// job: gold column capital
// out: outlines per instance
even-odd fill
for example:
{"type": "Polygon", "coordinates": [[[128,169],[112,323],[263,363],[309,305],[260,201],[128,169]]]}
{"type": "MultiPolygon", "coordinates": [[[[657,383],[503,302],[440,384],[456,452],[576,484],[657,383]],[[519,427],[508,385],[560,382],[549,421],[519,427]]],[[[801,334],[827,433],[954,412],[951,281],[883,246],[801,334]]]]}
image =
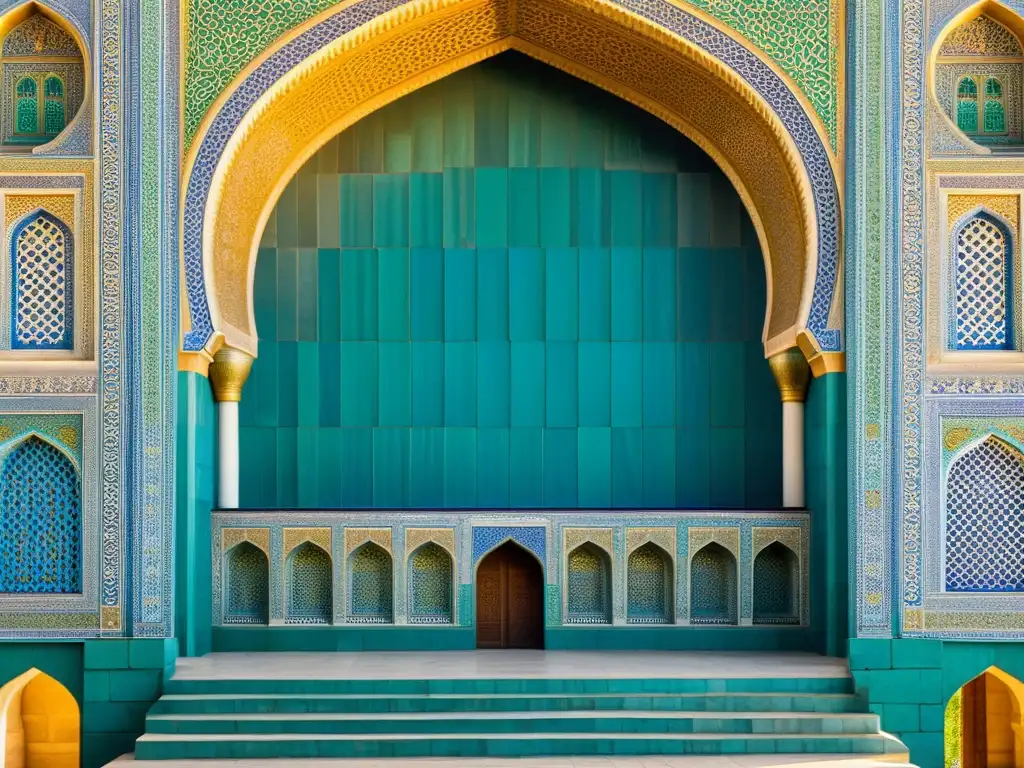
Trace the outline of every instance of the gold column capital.
{"type": "Polygon", "coordinates": [[[782,402],[805,402],[810,378],[810,367],[804,355],[798,348],[794,347],[772,355],[768,361],[780,391],[782,402]]]}
{"type": "Polygon", "coordinates": [[[214,356],[213,362],[209,366],[209,375],[216,402],[237,402],[241,400],[242,390],[250,372],[254,358],[246,352],[224,345],[214,356]]]}

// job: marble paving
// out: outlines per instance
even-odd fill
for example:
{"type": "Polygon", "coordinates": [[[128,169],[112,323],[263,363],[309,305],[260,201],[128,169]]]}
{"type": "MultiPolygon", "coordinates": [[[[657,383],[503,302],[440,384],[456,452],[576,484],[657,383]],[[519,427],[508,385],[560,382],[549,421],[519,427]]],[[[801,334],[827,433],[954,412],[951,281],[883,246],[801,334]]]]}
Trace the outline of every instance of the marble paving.
{"type": "Polygon", "coordinates": [[[237,653],[214,653],[198,658],[179,658],[174,676],[175,680],[244,679],[342,679],[349,680],[416,679],[626,679],[649,678],[669,679],[776,678],[823,678],[850,677],[847,660],[800,652],[734,652],[540,651],[485,651],[305,653],[295,652],[237,653]]]}

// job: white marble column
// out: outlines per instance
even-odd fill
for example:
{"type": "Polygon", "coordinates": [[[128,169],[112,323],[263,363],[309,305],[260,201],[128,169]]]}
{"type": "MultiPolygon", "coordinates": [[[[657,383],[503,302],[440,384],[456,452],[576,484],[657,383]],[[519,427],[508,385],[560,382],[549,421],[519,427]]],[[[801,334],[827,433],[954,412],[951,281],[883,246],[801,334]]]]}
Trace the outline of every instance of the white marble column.
{"type": "Polygon", "coordinates": [[[776,354],[769,358],[769,363],[779,388],[782,401],[783,415],[783,506],[787,508],[805,508],[805,456],[804,433],[804,408],[810,377],[810,369],[802,351],[792,348],[776,354]]]}
{"type": "Polygon", "coordinates": [[[238,411],[242,390],[251,369],[253,357],[247,353],[230,347],[223,347],[215,356],[209,368],[209,376],[218,408],[218,509],[237,509],[239,505],[239,420],[238,411]]]}

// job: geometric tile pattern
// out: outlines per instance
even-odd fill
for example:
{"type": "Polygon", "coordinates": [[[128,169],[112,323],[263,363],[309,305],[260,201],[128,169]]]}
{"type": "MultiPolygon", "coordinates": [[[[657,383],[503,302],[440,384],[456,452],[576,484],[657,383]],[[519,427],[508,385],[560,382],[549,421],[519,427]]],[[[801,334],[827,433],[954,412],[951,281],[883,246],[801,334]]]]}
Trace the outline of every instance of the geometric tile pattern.
{"type": "Polygon", "coordinates": [[[566,624],[606,624],[611,622],[611,580],[610,565],[607,553],[592,543],[585,542],[570,552],[567,559],[566,577],[567,603],[566,624]]]}
{"type": "Polygon", "coordinates": [[[408,571],[410,599],[410,623],[425,624],[451,624],[453,620],[453,564],[451,555],[437,544],[430,542],[420,547],[411,555],[408,571]]]}
{"type": "Polygon", "coordinates": [[[939,52],[939,56],[987,56],[991,57],[1024,56],[1021,44],[1014,33],[1002,24],[988,16],[983,14],[953,30],[944,40],[939,52]]]}
{"type": "Polygon", "coordinates": [[[226,583],[226,601],[224,621],[231,624],[266,624],[268,620],[269,594],[269,572],[267,555],[247,540],[235,546],[227,553],[225,573],[226,583]]]}
{"type": "Polygon", "coordinates": [[[393,620],[393,573],[391,556],[378,545],[371,541],[362,545],[349,556],[349,604],[348,621],[352,623],[371,624],[390,624],[393,620]]]}
{"type": "Polygon", "coordinates": [[[73,345],[73,239],[65,224],[48,212],[41,210],[27,216],[14,231],[12,238],[13,303],[12,308],[12,349],[71,349],[73,345]]]}
{"type": "Polygon", "coordinates": [[[799,623],[798,612],[798,568],[796,555],[789,548],[777,541],[762,549],[755,559],[753,569],[753,624],[791,624],[799,623]]]}
{"type": "Polygon", "coordinates": [[[0,471],[0,593],[77,593],[82,591],[82,509],[79,479],[73,464],[61,450],[36,436],[30,436],[7,454],[0,471]]]}
{"type": "Polygon", "coordinates": [[[735,624],[737,619],[737,571],[736,560],[730,552],[717,543],[713,542],[708,544],[693,556],[690,563],[691,583],[691,624],[735,624]]]}
{"type": "Polygon", "coordinates": [[[991,436],[957,459],[950,468],[946,490],[945,581],[946,590],[953,592],[1024,592],[1024,455],[1003,441],[991,436]]]}
{"type": "Polygon", "coordinates": [[[331,620],[333,602],[332,597],[332,563],[328,553],[315,544],[308,541],[294,549],[288,557],[287,565],[288,595],[286,617],[287,623],[302,624],[328,624],[331,620]]]}
{"type": "Polygon", "coordinates": [[[628,557],[627,590],[627,622],[633,624],[663,624],[672,622],[672,582],[673,572],[672,561],[668,554],[654,543],[649,542],[634,550],[628,557]]]}
{"type": "Polygon", "coordinates": [[[1008,295],[1008,286],[1012,286],[1012,254],[1008,252],[1008,238],[1002,226],[989,216],[982,214],[967,221],[956,234],[955,285],[956,332],[956,348],[962,350],[988,350],[1012,348],[1012,340],[1008,322],[1013,299],[1008,295]]]}

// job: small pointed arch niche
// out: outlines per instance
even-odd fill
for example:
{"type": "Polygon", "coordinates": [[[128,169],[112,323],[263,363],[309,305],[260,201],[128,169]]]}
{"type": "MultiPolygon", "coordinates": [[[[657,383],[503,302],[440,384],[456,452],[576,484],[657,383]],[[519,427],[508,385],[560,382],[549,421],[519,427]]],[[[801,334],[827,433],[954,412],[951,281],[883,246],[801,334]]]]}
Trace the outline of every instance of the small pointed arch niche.
{"type": "Polygon", "coordinates": [[[800,570],[799,559],[795,552],[786,545],[776,540],[766,546],[758,552],[754,560],[753,571],[753,623],[765,625],[787,625],[800,623],[800,570]]]}
{"type": "Polygon", "coordinates": [[[611,624],[611,606],[612,562],[604,548],[589,540],[583,542],[571,550],[566,557],[566,624],[611,624]]]}
{"type": "MultiPolygon", "coordinates": [[[[88,120],[87,110],[81,109],[90,94],[91,82],[84,38],[74,23],[41,2],[27,2],[0,17],[0,153],[42,152],[63,144],[74,124],[88,120]]],[[[87,140],[84,149],[77,147],[80,151],[88,152],[87,140]]]]}
{"type": "Polygon", "coordinates": [[[285,570],[286,590],[285,617],[286,623],[299,624],[331,624],[333,609],[333,566],[331,556],[317,544],[307,540],[294,548],[287,556],[285,570]]]}
{"type": "Polygon", "coordinates": [[[1017,446],[991,433],[965,446],[951,462],[946,473],[944,492],[944,584],[946,592],[1018,593],[1024,591],[1024,455],[1017,446]]]}
{"type": "Polygon", "coordinates": [[[81,481],[78,464],[65,450],[40,433],[30,432],[9,443],[0,452],[0,593],[43,594],[76,594],[82,592],[83,515],[81,481]]]}
{"type": "Polygon", "coordinates": [[[1020,726],[1024,712],[1024,683],[996,667],[990,667],[966,683],[951,696],[946,705],[944,715],[944,739],[945,765],[961,768],[994,768],[1000,766],[1018,766],[1024,762],[1024,732],[1020,726]]]}
{"type": "Polygon", "coordinates": [[[224,624],[267,624],[269,617],[269,560],[267,555],[262,549],[247,541],[242,541],[231,548],[224,554],[223,590],[224,624]]]}
{"type": "Polygon", "coordinates": [[[364,624],[393,624],[394,580],[392,555],[373,541],[367,541],[352,551],[348,558],[348,622],[364,624]]]}
{"type": "Polygon", "coordinates": [[[9,271],[11,291],[9,348],[18,351],[69,351],[75,348],[75,268],[74,235],[70,226],[58,216],[43,208],[37,208],[15,222],[9,232],[9,271]]]}
{"type": "Polygon", "coordinates": [[[1024,34],[1024,21],[1007,7],[993,0],[983,0],[955,16],[940,33],[933,49],[931,73],[933,95],[952,129],[983,152],[1019,150],[1024,144],[1024,34]]]}
{"type": "Polygon", "coordinates": [[[738,593],[737,562],[734,554],[717,542],[711,541],[693,555],[690,561],[690,623],[696,625],[732,625],[737,623],[738,611],[738,593]]]}
{"type": "Polygon", "coordinates": [[[426,541],[410,554],[407,565],[409,600],[409,623],[439,625],[452,624],[454,620],[454,564],[452,556],[444,547],[433,541],[426,541]]]}
{"type": "Polygon", "coordinates": [[[633,549],[627,560],[627,624],[669,624],[674,622],[674,571],[672,557],[655,542],[649,541],[633,549]]]}
{"type": "Polygon", "coordinates": [[[81,741],[80,708],[74,696],[59,681],[36,668],[32,668],[0,687],[0,723],[4,724],[4,733],[0,734],[0,758],[6,757],[5,765],[15,768],[76,768],[80,765],[81,741]]]}

